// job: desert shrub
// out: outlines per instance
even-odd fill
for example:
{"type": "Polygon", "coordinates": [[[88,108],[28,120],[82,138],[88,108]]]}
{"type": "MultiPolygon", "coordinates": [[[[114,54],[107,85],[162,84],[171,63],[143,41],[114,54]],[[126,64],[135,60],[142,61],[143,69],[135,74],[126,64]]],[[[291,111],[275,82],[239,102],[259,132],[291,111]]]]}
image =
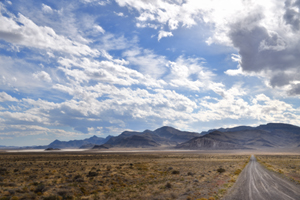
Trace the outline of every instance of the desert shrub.
{"type": "Polygon", "coordinates": [[[235,175],[239,175],[241,173],[241,169],[237,169],[234,173],[235,175]]]}
{"type": "Polygon", "coordinates": [[[76,182],[84,182],[84,180],[82,176],[78,174],[78,175],[75,176],[73,180],[76,182]]]}
{"type": "Polygon", "coordinates": [[[225,172],[225,169],[224,169],[221,167],[217,169],[217,172],[221,173],[225,172]]]}
{"type": "Polygon", "coordinates": [[[1,175],[5,175],[7,171],[7,169],[2,167],[1,169],[0,167],[0,173],[1,175]]]}
{"type": "Polygon", "coordinates": [[[109,171],[113,168],[111,167],[113,166],[109,165],[106,167],[107,171],[109,171]]]}
{"type": "Polygon", "coordinates": [[[68,193],[68,191],[66,190],[61,190],[57,192],[58,194],[58,195],[62,196],[66,196],[68,193]]]}
{"type": "Polygon", "coordinates": [[[191,172],[188,172],[187,174],[188,176],[192,176],[195,175],[191,172]]]}
{"type": "Polygon", "coordinates": [[[174,170],[173,169],[172,174],[180,174],[180,171],[174,170]]]}
{"type": "Polygon", "coordinates": [[[90,171],[87,176],[88,177],[93,177],[98,176],[98,173],[96,172],[90,171]]]}
{"type": "Polygon", "coordinates": [[[9,197],[4,197],[6,196],[2,197],[1,196],[0,200],[9,200],[9,197]]]}
{"type": "Polygon", "coordinates": [[[171,183],[168,182],[165,186],[166,190],[167,189],[173,188],[172,187],[171,183]]]}
{"type": "Polygon", "coordinates": [[[40,184],[38,182],[34,182],[33,181],[32,185],[36,186],[40,184]]]}
{"type": "Polygon", "coordinates": [[[80,187],[80,191],[85,195],[89,194],[88,193],[87,190],[83,187],[80,187]]]}
{"type": "Polygon", "coordinates": [[[46,188],[44,184],[42,183],[38,184],[38,185],[34,191],[36,193],[40,193],[38,192],[42,193],[47,190],[46,189],[46,188]]]}
{"type": "Polygon", "coordinates": [[[11,195],[15,194],[15,191],[13,190],[8,190],[8,191],[10,194],[11,195]]]}
{"type": "Polygon", "coordinates": [[[11,187],[15,187],[16,185],[16,183],[8,183],[7,186],[11,187]]]}
{"type": "Polygon", "coordinates": [[[37,175],[31,175],[30,174],[29,179],[36,179],[37,177],[37,175]]]}
{"type": "Polygon", "coordinates": [[[9,200],[18,200],[20,199],[16,196],[14,196],[9,200]]]}
{"type": "Polygon", "coordinates": [[[4,178],[0,176],[0,181],[1,183],[4,179],[4,178]]]}

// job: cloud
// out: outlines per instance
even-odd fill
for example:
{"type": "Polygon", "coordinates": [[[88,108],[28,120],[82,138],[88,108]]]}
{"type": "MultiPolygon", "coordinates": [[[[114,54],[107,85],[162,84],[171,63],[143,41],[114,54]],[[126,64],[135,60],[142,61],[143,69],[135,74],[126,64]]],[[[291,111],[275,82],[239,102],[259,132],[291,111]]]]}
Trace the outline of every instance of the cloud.
{"type": "Polygon", "coordinates": [[[104,6],[112,2],[109,0],[81,0],[85,3],[97,3],[99,5],[104,6]]]}
{"type": "Polygon", "coordinates": [[[11,96],[4,92],[0,92],[0,102],[11,101],[16,101],[16,102],[19,100],[11,96]]]}
{"type": "Polygon", "coordinates": [[[117,16],[122,17],[124,16],[124,13],[121,12],[117,13],[119,12],[114,12],[117,16]]]}
{"type": "MultiPolygon", "coordinates": [[[[3,136],[3,138],[7,138],[5,137],[10,136],[15,139],[14,137],[19,137],[31,135],[46,135],[53,134],[57,136],[67,136],[72,137],[76,136],[83,135],[82,133],[67,131],[59,129],[51,129],[40,126],[32,125],[11,125],[1,126],[0,124],[0,137],[3,136]]],[[[50,140],[46,138],[45,138],[41,138],[37,140],[50,140]]]]}
{"type": "MultiPolygon", "coordinates": [[[[270,87],[282,87],[287,86],[292,87],[295,81],[299,81],[300,74],[299,67],[300,59],[298,55],[300,51],[299,45],[300,43],[300,38],[292,43],[290,39],[284,35],[280,35],[276,32],[270,31],[265,27],[260,25],[262,18],[258,17],[258,13],[253,16],[248,16],[248,18],[231,25],[231,31],[229,32],[229,36],[233,44],[239,51],[239,55],[241,56],[240,65],[243,72],[248,73],[246,72],[260,74],[265,78],[269,80],[270,87]]],[[[296,89],[291,92],[287,94],[298,94],[296,89]]]]}
{"type": "MultiPolygon", "coordinates": [[[[119,5],[123,7],[127,7],[130,9],[134,8],[138,11],[140,15],[136,19],[140,22],[136,24],[139,27],[148,27],[157,29],[159,27],[163,29],[166,24],[170,30],[174,30],[181,26],[188,28],[197,24],[196,21],[200,20],[199,14],[201,16],[200,9],[203,4],[199,3],[199,1],[191,0],[193,1],[165,1],[161,0],[155,1],[145,1],[123,0],[115,0],[119,5]]],[[[172,36],[172,33],[162,29],[159,33],[159,40],[164,37],[172,36]]]]}
{"type": "Polygon", "coordinates": [[[299,55],[300,49],[300,15],[299,11],[300,7],[299,1],[288,0],[284,2],[279,3],[275,1],[241,1],[237,0],[223,1],[211,1],[204,3],[196,0],[176,2],[178,1],[147,1],[117,0],[117,3],[121,6],[137,10],[139,14],[137,18],[139,27],[159,28],[158,40],[167,37],[173,36],[172,31],[184,26],[189,27],[197,25],[208,24],[211,28],[212,35],[207,38],[207,44],[211,45],[215,43],[228,46],[233,46],[238,50],[240,58],[240,62],[237,70],[226,70],[227,75],[254,75],[266,80],[267,85],[275,89],[277,88],[285,90],[290,95],[298,95],[297,85],[300,75],[299,67],[300,59],[299,55]]]}
{"type": "Polygon", "coordinates": [[[47,5],[43,4],[42,3],[42,8],[43,12],[48,13],[52,13],[53,11],[51,7],[47,5]]]}
{"type": "Polygon", "coordinates": [[[285,12],[283,16],[284,19],[286,23],[290,25],[294,31],[299,31],[300,29],[300,14],[299,10],[300,8],[300,4],[298,0],[293,1],[291,0],[286,0],[285,3],[285,12]]]}
{"type": "MultiPolygon", "coordinates": [[[[73,41],[61,35],[57,35],[53,29],[49,27],[45,26],[38,26],[32,21],[26,17],[19,13],[17,17],[5,17],[1,12],[0,19],[1,26],[0,29],[0,38],[14,44],[23,46],[36,48],[41,49],[49,49],[61,52],[63,52],[75,55],[98,56],[99,54],[98,50],[92,49],[88,46],[75,41],[73,41]]],[[[10,16],[13,15],[9,13],[10,16]]]]}
{"type": "Polygon", "coordinates": [[[173,62],[169,61],[167,65],[170,73],[165,76],[164,79],[170,86],[179,90],[186,90],[186,89],[194,91],[198,91],[211,90],[215,91],[219,88],[225,87],[220,83],[218,83],[213,81],[214,74],[209,70],[202,66],[204,65],[204,59],[188,58],[184,58],[182,55],[173,62]]]}
{"type": "Polygon", "coordinates": [[[124,52],[123,54],[129,62],[131,65],[135,65],[139,67],[139,71],[143,74],[148,75],[153,78],[156,79],[161,78],[161,77],[166,71],[166,65],[168,62],[164,56],[160,56],[155,54],[153,51],[146,49],[137,48],[133,48],[124,52]]]}
{"type": "Polygon", "coordinates": [[[162,39],[164,37],[172,37],[173,36],[172,32],[168,32],[164,31],[161,30],[160,32],[159,30],[158,39],[159,42],[161,38],[162,39]]]}
{"type": "Polygon", "coordinates": [[[33,74],[33,77],[40,80],[48,82],[51,82],[52,80],[50,76],[47,72],[43,71],[39,71],[41,72],[37,72],[33,74]]]}
{"type": "Polygon", "coordinates": [[[93,28],[97,31],[103,34],[105,33],[105,31],[102,27],[98,25],[94,25],[94,27],[93,28]]]}

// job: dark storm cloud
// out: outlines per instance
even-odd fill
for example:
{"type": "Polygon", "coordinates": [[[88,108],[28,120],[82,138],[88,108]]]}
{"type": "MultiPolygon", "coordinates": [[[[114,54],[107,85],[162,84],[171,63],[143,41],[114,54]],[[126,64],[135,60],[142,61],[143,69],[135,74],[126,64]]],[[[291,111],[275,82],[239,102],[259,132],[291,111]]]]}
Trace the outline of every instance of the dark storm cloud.
{"type": "MultiPolygon", "coordinates": [[[[263,20],[263,15],[258,12],[238,22],[231,25],[230,29],[229,36],[233,44],[239,51],[241,58],[241,62],[240,64],[244,72],[257,72],[255,73],[265,72],[269,79],[269,84],[273,87],[291,86],[294,81],[300,81],[300,71],[298,70],[300,66],[300,43],[298,40],[296,44],[285,40],[282,36],[275,32],[267,30],[264,26],[260,25],[261,18],[263,20]]],[[[287,94],[296,95],[300,94],[300,90],[294,89],[287,94]]]]}
{"type": "Polygon", "coordinates": [[[299,30],[300,28],[300,14],[298,10],[297,12],[297,8],[300,9],[300,0],[298,0],[293,3],[292,2],[291,0],[287,0],[285,3],[285,8],[286,10],[284,15],[284,19],[286,22],[288,24],[292,26],[293,30],[299,30]]]}
{"type": "Polygon", "coordinates": [[[289,92],[290,95],[299,95],[300,93],[300,84],[296,84],[292,85],[292,88],[289,92]]]}

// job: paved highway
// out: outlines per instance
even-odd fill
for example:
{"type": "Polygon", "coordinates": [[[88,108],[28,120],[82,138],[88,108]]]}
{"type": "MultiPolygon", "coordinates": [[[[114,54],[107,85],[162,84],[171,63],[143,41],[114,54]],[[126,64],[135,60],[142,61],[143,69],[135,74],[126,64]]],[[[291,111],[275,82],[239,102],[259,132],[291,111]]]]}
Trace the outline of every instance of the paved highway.
{"type": "Polygon", "coordinates": [[[300,186],[285,179],[280,177],[274,173],[269,171],[257,162],[256,158],[252,154],[250,161],[240,175],[238,179],[233,187],[229,192],[222,200],[300,200],[300,186]]]}

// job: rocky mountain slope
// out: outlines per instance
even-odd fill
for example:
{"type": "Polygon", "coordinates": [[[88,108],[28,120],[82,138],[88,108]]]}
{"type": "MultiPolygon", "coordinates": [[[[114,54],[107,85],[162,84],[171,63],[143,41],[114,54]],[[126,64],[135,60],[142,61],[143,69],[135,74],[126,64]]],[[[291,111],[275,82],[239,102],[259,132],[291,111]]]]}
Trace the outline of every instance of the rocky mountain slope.
{"type": "Polygon", "coordinates": [[[81,140],[77,140],[65,141],[56,140],[51,143],[46,147],[49,148],[58,148],[62,149],[67,148],[81,148],[86,146],[88,149],[88,147],[92,147],[95,145],[100,145],[105,143],[113,136],[108,136],[105,138],[94,136],[86,139],[81,140]]]}
{"type": "Polygon", "coordinates": [[[115,147],[124,148],[152,148],[166,146],[172,147],[176,146],[179,149],[245,149],[249,148],[253,149],[262,148],[289,148],[300,147],[300,127],[288,124],[276,123],[270,123],[265,125],[261,125],[257,127],[244,126],[240,126],[232,128],[223,128],[210,130],[205,132],[200,133],[182,131],[166,126],[159,128],[153,131],[149,130],[146,130],[142,132],[126,131],[117,136],[109,136],[105,138],[95,136],[82,140],[61,141],[56,140],[49,144],[44,146],[24,147],[22,148],[33,148],[37,149],[56,148],[63,149],[67,148],[104,149],[115,147]]]}
{"type": "Polygon", "coordinates": [[[287,124],[270,123],[266,125],[262,125],[253,128],[245,127],[245,130],[236,127],[232,129],[223,129],[224,132],[218,131],[214,131],[202,136],[195,138],[183,143],[176,146],[176,148],[183,149],[245,149],[252,148],[250,149],[267,148],[291,148],[298,147],[300,143],[300,127],[295,126],[287,124]]]}
{"type": "Polygon", "coordinates": [[[151,147],[156,147],[164,145],[170,146],[173,145],[173,146],[199,136],[201,135],[198,133],[181,131],[171,127],[165,126],[154,131],[146,130],[143,132],[137,132],[125,131],[121,134],[118,136],[110,138],[105,144],[107,144],[111,146],[112,147],[131,147],[135,148],[140,147],[144,148],[151,147]]]}

